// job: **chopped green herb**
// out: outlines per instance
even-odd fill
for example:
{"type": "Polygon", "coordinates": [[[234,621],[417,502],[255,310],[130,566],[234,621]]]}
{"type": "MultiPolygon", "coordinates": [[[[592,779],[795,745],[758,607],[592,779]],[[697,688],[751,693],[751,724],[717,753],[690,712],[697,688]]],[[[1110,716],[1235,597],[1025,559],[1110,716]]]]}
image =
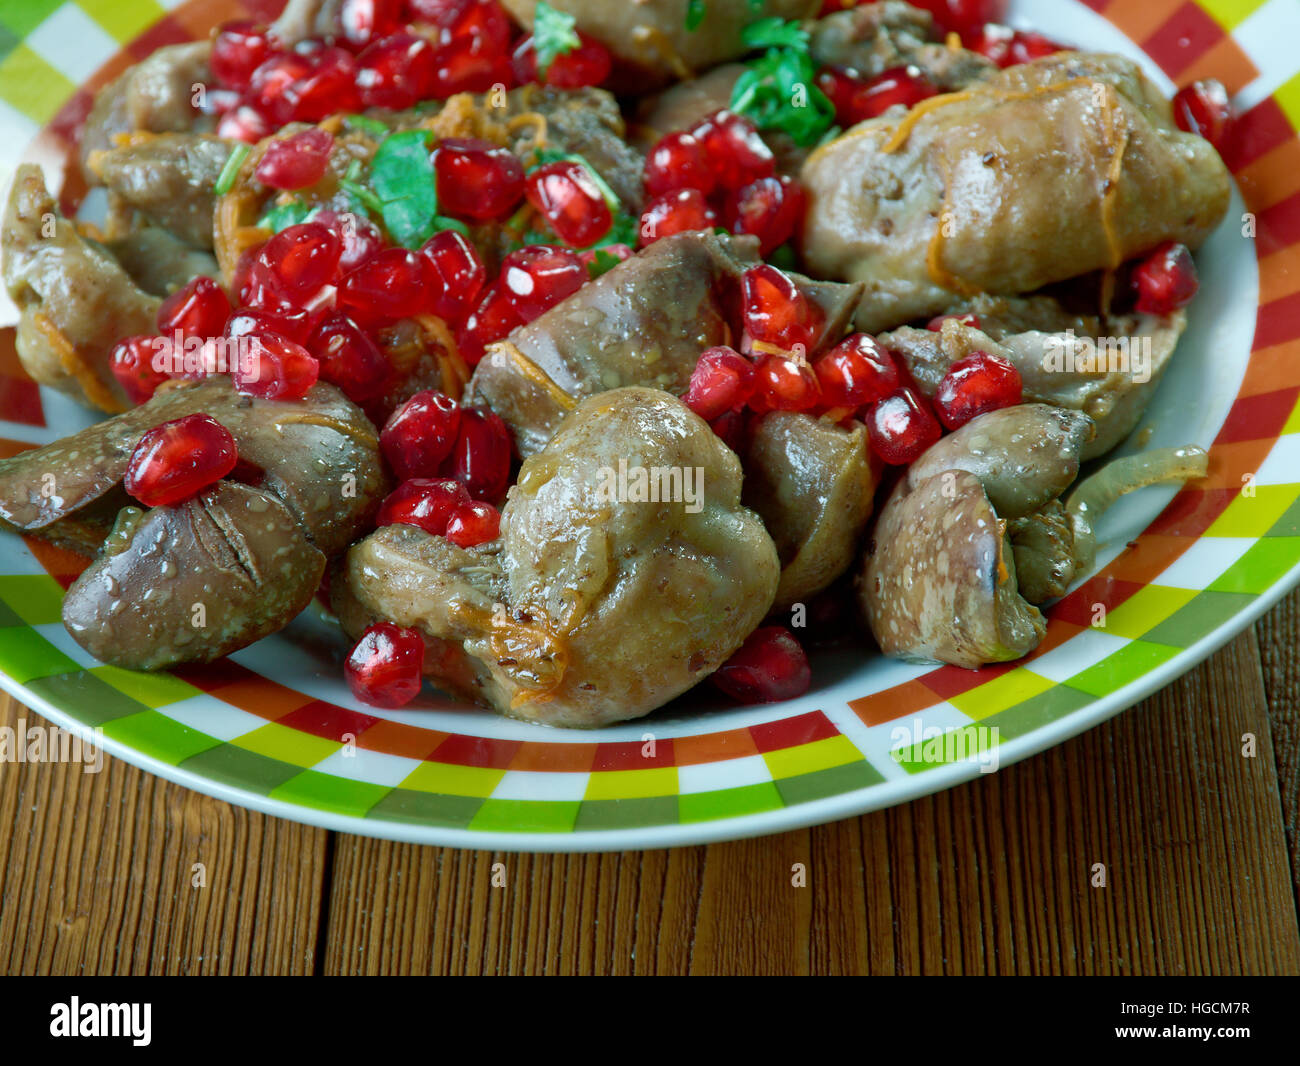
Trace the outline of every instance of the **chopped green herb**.
{"type": "Polygon", "coordinates": [[[233,187],[239,172],[251,151],[251,146],[242,143],[236,145],[232,150],[219,175],[213,190],[219,196],[227,194],[233,187]]]}
{"type": "Polygon", "coordinates": [[[381,144],[371,163],[371,186],[382,205],[381,216],[391,238],[405,247],[416,248],[434,234],[438,207],[435,174],[428,145],[429,132],[424,130],[411,130],[390,135],[381,144]]]}
{"type": "Polygon", "coordinates": [[[799,267],[798,257],[792,245],[787,242],[774,249],[766,258],[768,263],[784,271],[789,272],[797,271],[799,267]]]}
{"type": "Polygon", "coordinates": [[[276,234],[289,227],[306,221],[313,212],[307,205],[297,200],[291,200],[285,203],[275,205],[266,211],[258,223],[259,228],[271,229],[276,234]]]}
{"type": "Polygon", "coordinates": [[[345,116],[344,122],[348,127],[371,135],[380,138],[386,137],[391,129],[381,121],[364,115],[353,114],[345,116]]]}
{"type": "Polygon", "coordinates": [[[591,278],[595,279],[606,273],[621,261],[619,256],[602,248],[596,248],[593,257],[588,264],[588,271],[591,278]]]}
{"type": "Polygon", "coordinates": [[[733,88],[730,109],[751,119],[759,129],[781,130],[801,146],[809,147],[821,140],[834,123],[834,106],[815,83],[816,68],[809,51],[807,34],[798,23],[774,19],[763,19],[745,28],[744,39],[752,47],[768,47],[763,55],[751,60],[733,88]]]}
{"type": "Polygon", "coordinates": [[[705,0],[688,0],[685,22],[685,28],[692,33],[701,25],[707,14],[707,6],[705,0]]]}
{"type": "Polygon", "coordinates": [[[543,0],[536,4],[533,31],[533,39],[538,73],[543,80],[551,65],[558,56],[567,54],[580,46],[581,41],[575,28],[575,19],[573,15],[555,10],[543,0]]]}
{"type": "Polygon", "coordinates": [[[452,230],[467,238],[469,237],[470,233],[468,226],[462,221],[446,216],[436,215],[433,220],[433,227],[435,232],[446,230],[452,230]]]}
{"type": "Polygon", "coordinates": [[[742,41],[749,49],[782,48],[790,48],[807,51],[808,45],[808,35],[799,22],[784,20],[778,17],[768,17],[745,26],[742,31],[742,41]]]}

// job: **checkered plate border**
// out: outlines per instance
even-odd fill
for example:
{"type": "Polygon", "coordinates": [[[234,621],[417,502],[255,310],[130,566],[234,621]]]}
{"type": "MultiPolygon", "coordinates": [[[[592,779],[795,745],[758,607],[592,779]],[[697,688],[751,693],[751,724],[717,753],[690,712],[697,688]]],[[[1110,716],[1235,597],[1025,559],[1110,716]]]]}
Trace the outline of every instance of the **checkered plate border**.
{"type": "MultiPolygon", "coordinates": [[[[817,695],[820,705],[648,722],[591,735],[492,723],[437,729],[439,711],[410,716],[366,711],[336,682],[300,679],[234,660],[171,674],[146,675],[97,664],[70,640],[58,620],[62,591],[85,562],[34,540],[0,537],[0,684],[52,721],[80,731],[101,730],[108,750],[160,776],[267,813],[365,835],[466,847],[569,851],[656,847],[757,835],[855,814],[947,787],[979,773],[974,761],[936,762],[895,738],[900,719],[935,727],[997,725],[1003,765],[1095,725],[1173,679],[1257,617],[1300,579],[1300,137],[1300,56],[1294,55],[1300,0],[1085,0],[1179,85],[1207,75],[1223,79],[1244,112],[1224,155],[1257,228],[1255,243],[1260,295],[1251,350],[1239,388],[1211,447],[1211,478],[1180,494],[1126,549],[1052,610],[1045,644],[1027,661],[974,673],[874,661],[868,695],[853,696],[853,677],[817,695]],[[1092,626],[1098,603],[1108,611],[1104,630],[1092,626]]],[[[273,14],[275,0],[0,0],[0,139],[55,169],[63,169],[94,90],[159,45],[196,38],[225,18],[273,14]]],[[[50,439],[43,396],[17,365],[11,329],[0,332],[1,455],[50,439]]],[[[66,209],[74,209],[85,192],[72,168],[60,194],[66,209]]]]}

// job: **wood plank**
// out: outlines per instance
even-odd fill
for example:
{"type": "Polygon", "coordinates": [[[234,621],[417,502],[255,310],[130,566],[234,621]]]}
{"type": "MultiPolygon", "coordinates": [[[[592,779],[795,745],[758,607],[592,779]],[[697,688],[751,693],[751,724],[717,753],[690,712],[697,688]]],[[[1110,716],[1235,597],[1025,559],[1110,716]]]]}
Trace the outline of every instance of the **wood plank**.
{"type": "MultiPolygon", "coordinates": [[[[311,973],[314,969],[325,869],[327,832],[268,817],[207,798],[105,756],[101,772],[89,773],[78,763],[0,764],[0,974],[192,974],[311,973]],[[196,862],[206,866],[206,887],[192,887],[196,862]]],[[[0,723],[14,728],[22,717],[31,729],[47,723],[3,694],[0,723]]]]}
{"type": "Polygon", "coordinates": [[[593,856],[529,856],[424,848],[342,836],[337,839],[324,969],[331,973],[1270,973],[1300,971],[1300,946],[1257,647],[1248,633],[1203,666],[1135,709],[1054,750],[954,790],[883,812],[805,831],[700,848],[593,856]],[[1241,758],[1241,734],[1257,733],[1259,757],[1241,758]],[[1092,864],[1106,864],[1107,888],[1090,887],[1092,864]],[[792,865],[807,864],[807,888],[791,885],[792,865]],[[505,887],[491,886],[495,863],[503,864],[505,887]]]}
{"type": "Polygon", "coordinates": [[[1268,698],[1270,726],[1278,776],[1278,792],[1288,839],[1293,884],[1295,888],[1297,910],[1300,911],[1300,589],[1286,597],[1257,624],[1266,692],[1268,698]]]}

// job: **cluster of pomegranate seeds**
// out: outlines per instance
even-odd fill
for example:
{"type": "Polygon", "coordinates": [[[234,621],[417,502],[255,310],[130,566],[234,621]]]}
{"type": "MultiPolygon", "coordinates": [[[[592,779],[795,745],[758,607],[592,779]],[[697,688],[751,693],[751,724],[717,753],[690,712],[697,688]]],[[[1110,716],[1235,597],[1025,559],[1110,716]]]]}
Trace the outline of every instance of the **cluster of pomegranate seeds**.
{"type": "Polygon", "coordinates": [[[136,336],[124,339],[115,345],[110,356],[110,369],[132,402],[136,404],[147,402],[161,384],[169,378],[168,374],[154,369],[153,360],[156,350],[156,338],[151,336],[136,336]]]}
{"type": "Polygon", "coordinates": [[[915,0],[912,6],[928,11],[934,18],[940,29],[965,35],[979,29],[985,24],[998,22],[1005,16],[1006,0],[915,0]]]}
{"type": "Polygon", "coordinates": [[[579,254],[567,248],[535,244],[506,255],[502,264],[500,281],[523,322],[531,321],[559,302],[576,292],[591,277],[579,254]]]}
{"type": "Polygon", "coordinates": [[[330,209],[321,209],[314,212],[312,219],[316,224],[322,225],[338,236],[342,243],[342,252],[338,266],[342,273],[350,272],[385,246],[385,242],[378,228],[368,218],[351,212],[339,213],[330,209]]]}
{"type": "Polygon", "coordinates": [[[436,390],[424,390],[411,397],[391,415],[380,435],[381,450],[394,473],[402,480],[435,477],[449,456],[459,436],[461,409],[451,398],[436,390]]]}
{"type": "Polygon", "coordinates": [[[823,401],[828,408],[843,408],[854,410],[881,400],[899,388],[901,383],[899,370],[893,356],[869,334],[855,333],[846,338],[816,361],[814,368],[820,387],[823,401]]]}
{"type": "Polygon", "coordinates": [[[485,140],[449,138],[440,142],[432,157],[437,179],[437,193],[443,210],[457,217],[474,221],[488,221],[501,218],[511,213],[523,197],[525,190],[524,170],[516,156],[508,150],[485,140]]]}
{"type": "Polygon", "coordinates": [[[461,547],[468,548],[496,539],[500,528],[500,514],[492,504],[472,499],[462,481],[448,478],[415,478],[404,481],[382,502],[377,519],[377,526],[400,524],[414,525],[435,536],[444,536],[461,547]]]}
{"type": "Polygon", "coordinates": [[[339,27],[345,43],[354,48],[363,48],[375,39],[394,33],[403,25],[403,0],[342,0],[338,14],[339,27]]]}
{"type": "Polygon", "coordinates": [[[219,422],[208,414],[194,414],[163,423],[145,433],[130,456],[124,478],[124,488],[129,495],[149,507],[168,506],[184,501],[231,472],[237,463],[237,450],[233,435],[219,422]]]}
{"type": "Polygon", "coordinates": [[[1214,78],[1195,82],[1179,90],[1174,97],[1172,103],[1175,122],[1184,131],[1198,134],[1210,142],[1217,150],[1221,149],[1232,120],[1232,111],[1226,88],[1214,78]]]}
{"type": "Polygon", "coordinates": [[[1162,316],[1168,315],[1190,303],[1199,286],[1195,264],[1188,248],[1183,244],[1170,241],[1157,247],[1133,269],[1131,283],[1136,294],[1135,308],[1138,312],[1162,316]]]}
{"type": "Polygon", "coordinates": [[[712,422],[724,413],[744,407],[752,397],[757,379],[753,363],[728,346],[718,346],[706,350],[701,356],[691,377],[688,392],[682,399],[694,412],[707,421],[712,422]]]}
{"type": "Polygon", "coordinates": [[[936,86],[914,65],[888,69],[873,77],[864,77],[854,70],[843,67],[827,67],[820,71],[815,82],[835,108],[836,120],[841,126],[848,127],[882,114],[890,108],[900,104],[909,108],[937,93],[936,86]]]}
{"type": "Polygon", "coordinates": [[[524,190],[526,199],[546,220],[552,230],[566,244],[580,248],[590,246],[607,235],[613,224],[613,213],[601,190],[586,167],[577,161],[563,160],[541,166],[526,177],[524,190]]]}
{"type": "Polygon", "coordinates": [[[312,333],[305,346],[319,361],[319,378],[339,387],[349,399],[360,404],[375,399],[385,392],[392,376],[392,367],[372,338],[347,315],[335,312],[326,316],[312,333]]]}
{"type": "Polygon", "coordinates": [[[806,357],[813,349],[813,343],[824,324],[824,313],[801,292],[791,277],[773,265],[765,263],[746,269],[741,280],[742,319],[747,345],[755,342],[806,357]]]}
{"type": "Polygon", "coordinates": [[[217,282],[208,276],[199,276],[165,299],[159,309],[157,316],[158,332],[164,337],[171,337],[178,331],[183,337],[204,339],[220,336],[231,311],[229,298],[217,282]]]}
{"type": "Polygon", "coordinates": [[[325,176],[334,142],[333,136],[324,130],[313,128],[273,142],[268,145],[255,170],[255,178],[263,184],[275,189],[293,191],[313,186],[325,176]]]}
{"type": "Polygon", "coordinates": [[[375,42],[365,49],[357,58],[357,87],[363,104],[367,107],[398,109],[408,108],[433,94],[438,75],[436,48],[425,38],[407,33],[399,33],[375,42]]]}
{"type": "Polygon", "coordinates": [[[989,23],[964,36],[965,47],[990,59],[1001,68],[1022,64],[1064,50],[1064,46],[1038,33],[1014,30],[1004,25],[989,23]]]}
{"type": "Polygon", "coordinates": [[[938,386],[933,405],[938,417],[949,430],[956,430],[978,415],[1022,403],[1023,387],[1020,373],[1010,362],[989,353],[978,351],[952,364],[938,386]]]}
{"type": "Polygon", "coordinates": [[[254,71],[280,48],[266,27],[249,20],[239,20],[225,23],[214,37],[210,60],[212,73],[219,83],[233,90],[247,89],[254,71]]]}
{"type": "Polygon", "coordinates": [[[236,390],[244,394],[270,400],[294,400],[302,398],[318,380],[321,364],[305,347],[278,334],[272,333],[250,334],[250,359],[238,361],[230,371],[236,390]]]}
{"type": "Polygon", "coordinates": [[[908,465],[942,437],[942,429],[925,400],[909,387],[902,387],[870,407],[867,412],[866,423],[870,443],[874,452],[888,465],[908,465]]]}
{"type": "Polygon", "coordinates": [[[344,674],[351,691],[361,701],[374,706],[393,709],[409,703],[419,692],[422,686],[422,671],[425,648],[423,639],[415,629],[402,627],[390,622],[379,622],[368,627],[345,661],[344,674]]]}
{"type": "Polygon", "coordinates": [[[750,703],[764,703],[788,700],[804,694],[811,685],[811,670],[806,653],[790,631],[782,626],[763,626],[752,632],[739,649],[711,676],[715,685],[734,700],[750,703]]]}
{"type": "Polygon", "coordinates": [[[431,268],[422,254],[404,248],[390,247],[380,251],[344,277],[338,287],[337,300],[340,308],[359,320],[370,322],[399,319],[424,313],[428,307],[431,268]]]}
{"type": "Polygon", "coordinates": [[[777,177],[775,158],[750,121],[723,109],[689,129],[668,134],[651,148],[645,165],[644,179],[648,202],[641,217],[641,243],[645,245],[672,234],[718,226],[720,219],[733,233],[757,235],[765,255],[797,235],[807,202],[802,185],[787,176],[777,177]]]}
{"type": "Polygon", "coordinates": [[[334,279],[342,256],[344,242],[333,230],[319,223],[313,222],[289,227],[274,236],[252,255],[244,271],[236,269],[236,294],[244,305],[271,311],[292,312],[309,306],[334,279]]]}
{"type": "Polygon", "coordinates": [[[278,334],[305,346],[314,326],[314,317],[303,311],[273,312],[245,307],[233,312],[225,324],[223,336],[233,338],[268,332],[278,334]]]}
{"type": "Polygon", "coordinates": [[[581,43],[569,52],[555,56],[542,78],[538,77],[536,49],[533,36],[525,37],[516,47],[511,58],[514,74],[520,83],[536,82],[561,89],[572,89],[600,85],[608,78],[612,68],[612,55],[600,41],[579,30],[577,35],[581,43]]]}

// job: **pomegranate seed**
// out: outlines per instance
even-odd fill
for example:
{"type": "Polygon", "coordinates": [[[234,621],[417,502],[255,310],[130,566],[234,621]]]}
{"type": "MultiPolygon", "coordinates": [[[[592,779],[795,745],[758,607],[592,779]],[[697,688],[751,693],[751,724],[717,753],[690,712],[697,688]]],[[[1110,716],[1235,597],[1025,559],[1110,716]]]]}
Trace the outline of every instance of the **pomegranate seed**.
{"type": "Polygon", "coordinates": [[[733,451],[742,455],[745,449],[746,425],[744,412],[735,410],[725,412],[717,418],[710,422],[710,426],[714,433],[733,451]]]}
{"type": "Polygon", "coordinates": [[[232,369],[232,378],[237,392],[270,400],[290,400],[302,398],[316,382],[319,375],[319,362],[302,345],[274,333],[249,334],[251,358],[246,363],[241,361],[232,369]]]}
{"type": "Polygon", "coordinates": [[[334,280],[342,252],[342,241],[330,229],[318,223],[304,223],[289,227],[272,237],[259,254],[259,260],[274,277],[273,283],[282,295],[301,304],[317,294],[322,287],[334,280]]]}
{"type": "Polygon", "coordinates": [[[818,378],[812,367],[806,362],[773,355],[765,357],[758,367],[755,394],[751,404],[756,410],[806,411],[818,406],[822,399],[818,378]]]}
{"type": "Polygon", "coordinates": [[[128,494],[148,507],[169,506],[190,498],[207,486],[226,476],[236,466],[237,452],[233,435],[219,422],[208,414],[193,414],[182,418],[163,423],[145,433],[135,448],[128,462],[123,483],[128,494]]]}
{"type": "Polygon", "coordinates": [[[408,108],[432,95],[437,74],[435,47],[424,38],[403,32],[378,40],[368,46],[358,58],[357,84],[363,104],[367,107],[397,109],[408,108]]]}
{"type": "Polygon", "coordinates": [[[339,9],[338,19],[343,39],[354,48],[362,48],[376,40],[397,32],[403,24],[403,0],[343,0],[339,9]]]}
{"type": "Polygon", "coordinates": [[[219,137],[254,145],[272,132],[271,122],[260,110],[246,103],[241,103],[233,109],[225,113],[218,124],[216,132],[219,137]]]}
{"type": "Polygon", "coordinates": [[[689,132],[676,132],[666,136],[654,145],[647,156],[644,172],[645,193],[649,199],[686,188],[696,189],[707,196],[713,190],[717,182],[703,147],[689,132]]]}
{"type": "Polygon", "coordinates": [[[514,74],[508,56],[478,36],[456,37],[436,50],[435,57],[435,77],[432,92],[433,97],[444,99],[461,92],[484,93],[499,85],[509,88],[514,84],[514,74]]]}
{"type": "Polygon", "coordinates": [[[765,256],[794,236],[803,220],[806,204],[806,195],[801,183],[782,174],[778,177],[763,178],[744,187],[728,199],[725,210],[726,225],[732,232],[738,234],[752,234],[759,237],[761,254],[765,256]]]}
{"type": "Polygon", "coordinates": [[[699,190],[689,188],[664,194],[650,201],[641,216],[639,233],[641,246],[645,247],[662,238],[688,231],[713,229],[719,222],[717,213],[699,190]]]}
{"type": "Polygon", "coordinates": [[[231,311],[230,301],[225,292],[215,280],[206,276],[198,276],[164,300],[158,311],[157,322],[159,333],[168,338],[178,331],[185,337],[207,338],[220,336],[231,311]]]}
{"type": "Polygon", "coordinates": [[[378,622],[368,627],[350,653],[345,663],[344,672],[349,687],[358,700],[373,706],[394,709],[406,705],[420,692],[425,645],[417,630],[402,627],[390,622],[378,622]]]}
{"type": "Polygon", "coordinates": [[[575,247],[585,247],[595,243],[608,233],[614,222],[610,208],[585,166],[574,161],[560,161],[540,167],[525,179],[525,195],[529,203],[541,213],[557,236],[565,243],[575,247]]]}
{"type": "Polygon", "coordinates": [[[512,448],[511,436],[503,420],[494,413],[485,409],[470,407],[462,410],[458,435],[450,459],[450,466],[456,478],[464,483],[470,496],[477,500],[489,502],[501,498],[509,482],[512,448]]]}
{"type": "Polygon", "coordinates": [[[955,321],[962,325],[977,329],[982,329],[981,321],[977,315],[968,312],[960,315],[956,314],[942,315],[931,319],[927,324],[926,328],[931,331],[940,332],[944,322],[951,320],[955,321]]]}
{"type": "Polygon", "coordinates": [[[524,171],[518,159],[508,150],[483,140],[449,138],[441,142],[433,155],[433,163],[436,171],[439,202],[443,210],[454,216],[479,221],[487,221],[500,218],[512,212],[523,196],[525,184],[524,171]]]}
{"type": "Polygon", "coordinates": [[[204,115],[223,116],[232,110],[241,103],[242,97],[240,93],[232,89],[224,89],[212,87],[208,87],[197,106],[198,111],[204,115]]]}
{"type": "Polygon", "coordinates": [[[706,421],[713,421],[729,410],[736,410],[747,404],[754,391],[756,378],[754,365],[729,346],[718,346],[706,350],[701,356],[691,376],[688,392],[683,399],[687,406],[706,421]]]}
{"type": "Polygon", "coordinates": [[[904,387],[872,405],[867,414],[866,422],[871,446],[882,461],[891,465],[908,465],[942,437],[940,425],[925,403],[912,389],[904,387]]]}
{"type": "Polygon", "coordinates": [[[893,106],[901,104],[909,108],[922,100],[936,95],[936,88],[916,67],[899,67],[887,70],[865,82],[853,98],[847,118],[850,125],[880,115],[893,106]]]}
{"type": "Polygon", "coordinates": [[[810,303],[788,275],[768,263],[747,269],[742,277],[742,314],[745,332],[750,340],[772,345],[786,351],[806,355],[811,351],[813,340],[822,323],[821,311],[810,303]]]}
{"type": "Polygon", "coordinates": [[[1195,295],[1199,286],[1196,268],[1190,252],[1185,245],[1170,241],[1158,246],[1133,270],[1132,283],[1137,293],[1136,310],[1141,313],[1164,316],[1187,305],[1195,295]]]}
{"type": "Polygon", "coordinates": [[[856,109],[857,96],[866,85],[866,81],[854,71],[843,67],[833,66],[824,68],[816,75],[815,84],[831,102],[835,110],[837,123],[845,127],[852,126],[858,121],[856,109]]]}
{"type": "Polygon", "coordinates": [[[1172,104],[1175,121],[1179,128],[1185,131],[1199,134],[1219,151],[1232,120],[1232,110],[1225,87],[1214,78],[1194,82],[1175,93],[1172,104]]]}
{"type": "Polygon", "coordinates": [[[464,325],[457,335],[459,353],[469,366],[475,366],[482,357],[488,344],[503,339],[523,322],[503,285],[498,281],[485,290],[477,306],[466,320],[464,325]]]}
{"type": "Polygon", "coordinates": [[[782,626],[765,626],[753,631],[741,646],[712,676],[713,683],[726,694],[736,700],[751,703],[768,703],[792,699],[804,694],[811,685],[811,668],[804,650],[789,630],[782,626]]]}
{"type": "Polygon", "coordinates": [[[413,395],[390,416],[380,436],[381,449],[391,468],[401,480],[435,477],[458,439],[462,410],[451,398],[436,390],[424,390],[413,395]]]}
{"type": "Polygon", "coordinates": [[[524,323],[531,321],[578,290],[590,277],[580,257],[570,249],[552,246],[534,245],[509,253],[502,264],[500,281],[524,323]]]}
{"type": "Polygon", "coordinates": [[[293,117],[293,102],[287,96],[288,89],[301,79],[310,77],[313,69],[312,63],[305,57],[293,52],[280,52],[272,55],[256,68],[250,77],[247,98],[247,102],[275,126],[282,125],[293,117]]]}
{"type": "Polygon", "coordinates": [[[224,337],[234,338],[267,332],[278,334],[300,344],[305,344],[313,329],[313,317],[307,312],[302,310],[274,312],[250,308],[241,308],[231,314],[223,330],[224,337]]]}
{"type": "Polygon", "coordinates": [[[539,80],[533,36],[525,37],[514,50],[512,64],[516,78],[521,84],[538,81],[554,88],[573,89],[599,85],[608,78],[612,67],[612,56],[604,44],[578,29],[580,45],[567,53],[556,56],[548,68],[544,77],[539,80]]]}
{"type": "Polygon", "coordinates": [[[867,333],[855,333],[846,338],[817,361],[814,368],[827,407],[856,409],[866,404],[879,401],[900,387],[901,381],[898,367],[891,353],[867,333]]]}
{"type": "Polygon", "coordinates": [[[157,338],[150,336],[138,336],[125,339],[115,345],[110,356],[110,369],[134,405],[144,403],[152,397],[158,386],[168,379],[169,375],[153,368],[153,360],[157,349],[157,338]]]}
{"type": "Polygon", "coordinates": [[[514,33],[508,16],[496,0],[409,0],[413,16],[434,23],[440,30],[443,43],[458,39],[479,39],[487,47],[499,52],[506,51],[514,33]]]}
{"type": "Polygon", "coordinates": [[[962,34],[976,30],[986,23],[997,22],[1005,15],[1006,0],[917,0],[911,5],[930,12],[941,29],[962,34]]]}
{"type": "Polygon", "coordinates": [[[462,548],[470,548],[494,540],[499,536],[500,524],[500,512],[492,504],[477,501],[458,508],[448,521],[446,532],[447,539],[462,548]]]}
{"type": "Polygon", "coordinates": [[[486,269],[475,247],[463,235],[451,230],[437,232],[418,252],[428,262],[431,285],[430,296],[432,313],[451,323],[461,322],[467,315],[486,280],[486,269]]]}
{"type": "Polygon", "coordinates": [[[360,110],[362,105],[359,92],[356,86],[356,62],[348,52],[339,47],[326,47],[309,57],[309,71],[284,87],[283,102],[293,120],[307,122],[318,122],[333,114],[360,110]]]}
{"type": "Polygon", "coordinates": [[[432,284],[431,271],[426,260],[416,252],[401,248],[388,248],[381,251],[344,277],[340,285],[337,298],[340,309],[363,322],[393,321],[426,312],[429,306],[429,290],[432,284]]]}
{"type": "Polygon", "coordinates": [[[416,478],[405,481],[382,501],[376,520],[377,526],[396,524],[415,525],[436,536],[445,536],[447,524],[452,514],[461,506],[471,502],[465,487],[460,481],[449,479],[416,478]]]}
{"type": "Polygon", "coordinates": [[[339,273],[345,274],[353,270],[385,247],[385,242],[378,228],[367,218],[352,212],[339,213],[330,209],[321,209],[312,214],[312,222],[322,225],[338,236],[342,243],[342,251],[338,266],[339,273]]]}
{"type": "Polygon", "coordinates": [[[1022,380],[1018,370],[1006,360],[982,351],[977,351],[953,364],[940,382],[934,398],[934,408],[939,418],[948,429],[955,430],[977,416],[995,410],[1016,405],[1022,402],[1022,380]]]}
{"type": "Polygon", "coordinates": [[[303,131],[285,139],[273,141],[266,149],[255,171],[255,177],[263,184],[276,189],[291,191],[308,187],[320,181],[325,176],[335,138],[324,130],[314,128],[303,131]]]}
{"type": "Polygon", "coordinates": [[[349,317],[337,312],[327,316],[313,332],[305,346],[320,362],[320,378],[338,386],[350,400],[360,404],[375,398],[385,392],[393,369],[374,341],[349,317]]]}
{"type": "Polygon", "coordinates": [[[702,145],[719,185],[725,189],[737,190],[761,178],[774,175],[776,168],[775,158],[751,121],[727,110],[722,110],[705,119],[688,132],[702,145]]]}
{"type": "Polygon", "coordinates": [[[1038,33],[1017,31],[1000,24],[987,24],[968,36],[967,47],[993,61],[1001,68],[1017,65],[1063,50],[1063,46],[1038,33]]]}
{"type": "Polygon", "coordinates": [[[266,26],[247,20],[237,20],[222,24],[214,38],[210,58],[210,66],[214,76],[220,84],[239,91],[248,88],[253,72],[280,48],[266,26]]]}

